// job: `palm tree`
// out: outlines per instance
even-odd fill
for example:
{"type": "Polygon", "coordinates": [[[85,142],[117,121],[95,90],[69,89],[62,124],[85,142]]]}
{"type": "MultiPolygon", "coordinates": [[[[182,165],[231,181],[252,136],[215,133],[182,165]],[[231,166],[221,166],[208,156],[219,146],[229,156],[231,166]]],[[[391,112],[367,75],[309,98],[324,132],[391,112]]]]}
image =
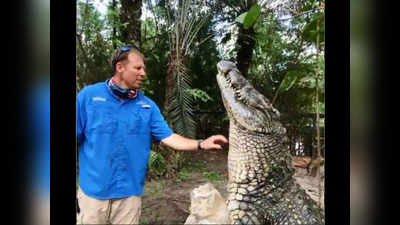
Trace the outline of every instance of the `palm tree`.
{"type": "Polygon", "coordinates": [[[203,26],[207,20],[207,15],[200,15],[202,6],[196,5],[197,10],[194,10],[194,5],[192,0],[183,0],[178,2],[176,7],[168,5],[168,12],[173,12],[173,16],[168,13],[168,22],[170,30],[169,35],[169,44],[170,51],[166,79],[165,99],[164,106],[164,115],[169,122],[171,127],[177,133],[194,139],[196,126],[193,117],[193,98],[187,91],[191,86],[191,78],[188,67],[189,63],[189,56],[198,42],[195,42],[199,31],[203,26]]]}

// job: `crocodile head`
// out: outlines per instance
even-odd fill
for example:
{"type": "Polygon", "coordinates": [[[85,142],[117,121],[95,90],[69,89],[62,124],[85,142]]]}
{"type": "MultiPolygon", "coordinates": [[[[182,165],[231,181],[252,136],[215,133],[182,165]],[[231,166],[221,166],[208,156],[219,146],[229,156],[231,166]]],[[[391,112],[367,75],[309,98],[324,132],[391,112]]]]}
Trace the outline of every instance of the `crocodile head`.
{"type": "Polygon", "coordinates": [[[224,104],[231,122],[233,119],[234,124],[242,128],[259,133],[265,133],[282,134],[286,133],[285,129],[280,125],[279,121],[280,113],[272,105],[269,100],[260,93],[245,79],[237,68],[235,64],[229,61],[220,61],[217,65],[218,72],[217,76],[217,80],[221,93],[224,104]]]}

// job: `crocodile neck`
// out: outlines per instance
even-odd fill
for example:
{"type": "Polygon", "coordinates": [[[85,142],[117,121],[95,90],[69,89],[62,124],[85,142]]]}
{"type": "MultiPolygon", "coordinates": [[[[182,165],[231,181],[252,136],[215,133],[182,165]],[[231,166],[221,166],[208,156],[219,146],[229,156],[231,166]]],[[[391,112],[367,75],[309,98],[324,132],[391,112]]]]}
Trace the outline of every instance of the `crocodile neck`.
{"type": "Polygon", "coordinates": [[[228,191],[230,194],[228,201],[241,199],[245,202],[250,202],[254,203],[237,207],[244,207],[250,209],[253,214],[253,218],[257,218],[258,221],[268,221],[272,224],[285,224],[285,222],[290,222],[287,224],[320,224],[321,212],[315,204],[293,179],[294,170],[291,166],[291,161],[290,156],[281,141],[282,137],[253,132],[244,129],[231,120],[230,125],[230,133],[229,137],[230,147],[228,155],[228,162],[229,176],[228,191]],[[308,215],[303,217],[299,215],[308,215]],[[260,212],[264,212],[261,216],[260,212]]]}
{"type": "Polygon", "coordinates": [[[249,131],[244,129],[231,120],[230,124],[229,147],[228,163],[229,175],[229,180],[236,183],[245,183],[243,184],[255,183],[259,184],[269,182],[276,183],[276,180],[282,180],[286,178],[291,178],[294,173],[294,169],[290,167],[291,158],[287,153],[285,148],[281,142],[282,138],[277,136],[249,131]]]}

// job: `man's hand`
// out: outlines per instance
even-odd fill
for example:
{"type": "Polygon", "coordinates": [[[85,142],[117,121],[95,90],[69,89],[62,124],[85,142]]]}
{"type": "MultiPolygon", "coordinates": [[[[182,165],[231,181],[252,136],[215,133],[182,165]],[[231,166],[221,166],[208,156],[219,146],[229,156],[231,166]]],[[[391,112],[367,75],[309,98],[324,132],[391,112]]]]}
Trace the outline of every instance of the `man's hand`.
{"type": "Polygon", "coordinates": [[[222,145],[227,144],[228,142],[228,140],[222,135],[214,135],[209,137],[200,143],[201,150],[202,149],[206,149],[204,150],[213,149],[222,149],[222,145]]]}

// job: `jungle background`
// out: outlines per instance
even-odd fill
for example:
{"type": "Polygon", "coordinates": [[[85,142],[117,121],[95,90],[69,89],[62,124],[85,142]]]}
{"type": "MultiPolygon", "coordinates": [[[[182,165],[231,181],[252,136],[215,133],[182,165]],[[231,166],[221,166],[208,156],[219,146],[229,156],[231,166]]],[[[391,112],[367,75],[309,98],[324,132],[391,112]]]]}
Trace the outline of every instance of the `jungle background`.
{"type": "MultiPolygon", "coordinates": [[[[222,134],[228,137],[229,121],[223,105],[216,79],[217,70],[216,63],[223,59],[236,62],[240,70],[256,89],[271,101],[281,114],[281,121],[285,127],[290,141],[288,149],[293,157],[293,166],[297,169],[296,176],[308,193],[323,206],[323,178],[324,138],[325,85],[324,72],[325,61],[324,46],[325,25],[324,20],[324,1],[314,0],[275,1],[271,0],[176,0],[172,1],[160,0],[77,0],[76,43],[76,74],[77,94],[84,86],[108,79],[112,73],[110,62],[112,53],[116,47],[126,44],[136,45],[146,56],[147,77],[141,90],[156,102],[174,132],[190,138],[202,139],[215,134],[222,134]]],[[[143,203],[141,223],[183,223],[189,214],[190,198],[190,190],[206,182],[212,182],[225,198],[226,197],[227,165],[228,147],[218,151],[190,152],[178,152],[155,143],[152,148],[143,203]]]]}

